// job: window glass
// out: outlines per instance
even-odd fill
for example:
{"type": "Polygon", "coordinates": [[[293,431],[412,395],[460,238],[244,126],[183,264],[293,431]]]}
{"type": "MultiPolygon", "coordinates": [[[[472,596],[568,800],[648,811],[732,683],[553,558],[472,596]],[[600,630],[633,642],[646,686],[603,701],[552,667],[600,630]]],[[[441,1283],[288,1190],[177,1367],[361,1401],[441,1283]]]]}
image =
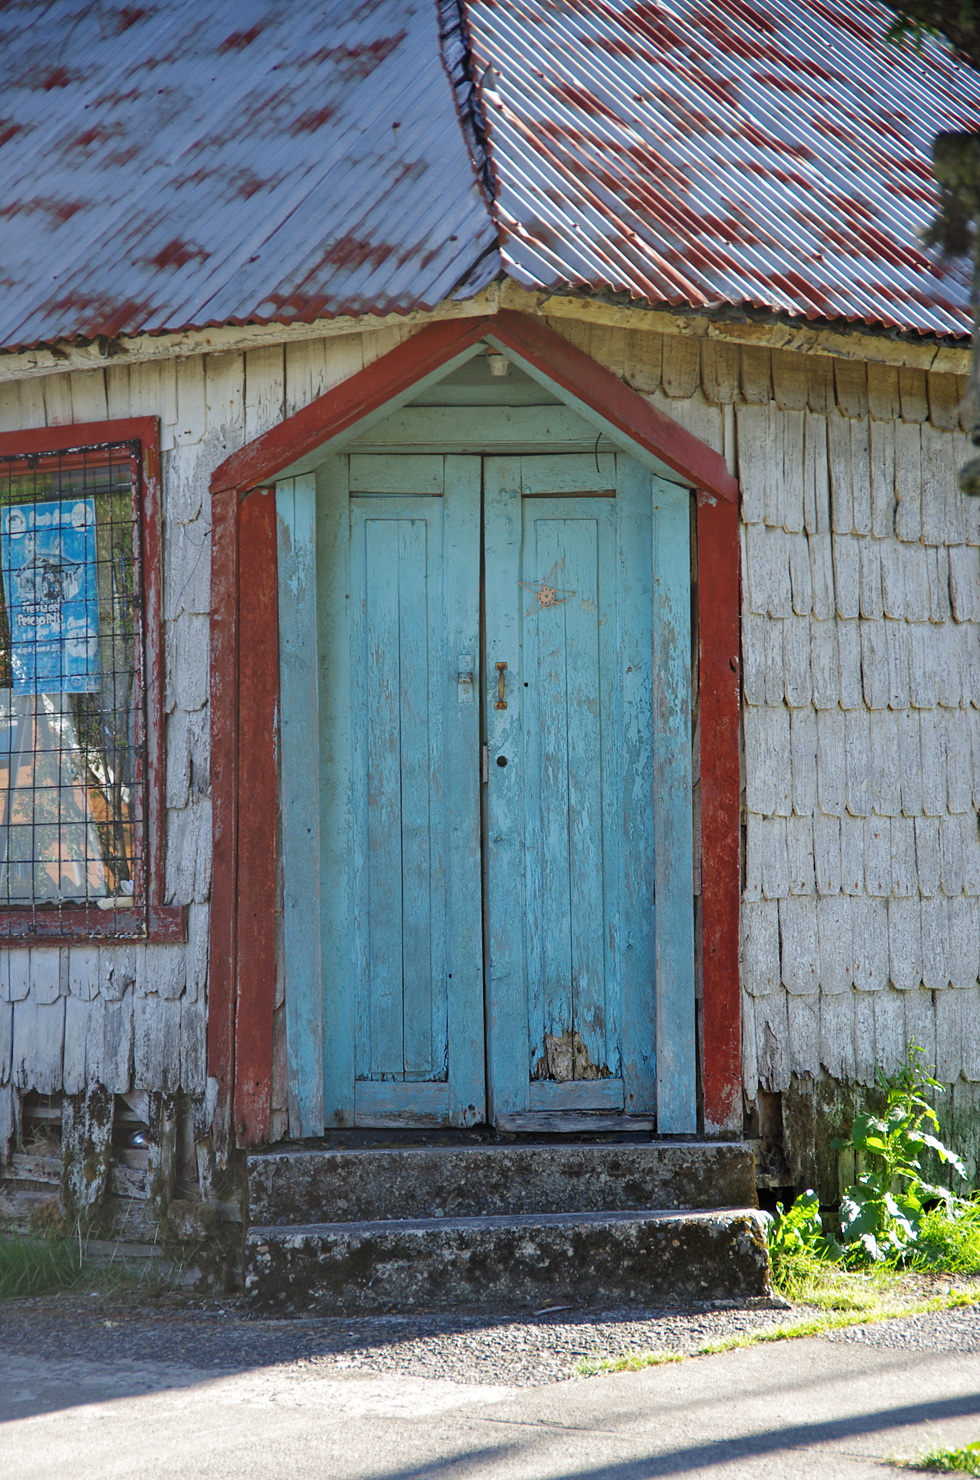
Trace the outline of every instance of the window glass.
{"type": "Polygon", "coordinates": [[[90,904],[119,915],[119,928],[143,929],[134,915],[144,904],[145,730],[143,706],[138,444],[127,443],[80,451],[0,457],[0,907],[50,911],[90,904]]]}

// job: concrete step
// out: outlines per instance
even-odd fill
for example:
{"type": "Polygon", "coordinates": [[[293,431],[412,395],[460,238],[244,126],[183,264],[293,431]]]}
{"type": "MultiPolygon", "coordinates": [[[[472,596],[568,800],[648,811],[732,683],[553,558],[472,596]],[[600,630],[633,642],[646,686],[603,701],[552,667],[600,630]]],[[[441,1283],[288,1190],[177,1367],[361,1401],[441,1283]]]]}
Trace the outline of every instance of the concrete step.
{"type": "Polygon", "coordinates": [[[245,1296],[256,1313],[340,1315],[446,1310],[512,1313],[559,1305],[605,1309],[685,1301],[740,1300],[771,1295],[764,1224],[761,1215],[753,1209],[695,1212],[633,1210],[376,1221],[295,1226],[252,1226],[245,1241],[245,1296]]]}
{"type": "Polygon", "coordinates": [[[666,1142],[644,1144],[498,1145],[471,1147],[427,1147],[374,1150],[303,1150],[262,1153],[248,1157],[249,1222],[254,1225],[367,1222],[394,1219],[501,1217],[640,1209],[755,1207],[754,1156],[745,1143],[666,1142]]]}

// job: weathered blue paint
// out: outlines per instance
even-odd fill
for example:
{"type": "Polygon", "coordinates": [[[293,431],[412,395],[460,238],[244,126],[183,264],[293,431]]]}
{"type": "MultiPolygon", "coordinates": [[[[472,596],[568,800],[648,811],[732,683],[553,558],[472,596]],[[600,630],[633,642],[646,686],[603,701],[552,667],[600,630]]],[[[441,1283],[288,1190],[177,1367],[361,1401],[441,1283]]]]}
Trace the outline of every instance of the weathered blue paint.
{"type": "MultiPolygon", "coordinates": [[[[351,782],[350,567],[349,460],[340,456],[323,463],[317,474],[317,558],[319,685],[319,749],[306,742],[305,766],[319,770],[321,835],[319,940],[321,951],[323,998],[323,1050],[322,1069],[325,1125],[338,1126],[354,1124],[354,1001],[349,981],[351,960],[350,944],[353,918],[350,861],[353,843],[353,804],[351,782]]],[[[314,935],[316,916],[310,916],[310,933],[314,935]]],[[[291,989],[287,970],[287,1000],[291,989]]]]}
{"type": "MultiPolygon", "coordinates": [[[[689,494],[656,481],[633,458],[593,453],[484,459],[486,646],[481,670],[490,758],[486,817],[488,1061],[489,1115],[604,1110],[656,1116],[663,1133],[695,1129],[694,955],[691,850],[689,494]],[[530,590],[553,573],[570,599],[542,606],[530,590]],[[569,1079],[548,1078],[563,1045],[575,1062],[569,1079]],[[505,709],[497,709],[499,661],[504,663],[505,709]]],[[[285,551],[281,619],[319,633],[319,685],[284,684],[283,700],[319,739],[319,895],[323,972],[323,1075],[326,1124],[474,1123],[484,1117],[484,1010],[480,800],[480,458],[354,454],[322,464],[314,529],[307,515],[303,539],[317,554],[319,593],[290,607],[291,553],[285,551]]],[[[298,884],[296,870],[311,869],[307,775],[283,824],[286,886],[316,914],[315,886],[298,884]]],[[[293,967],[311,948],[295,932],[286,938],[287,1002],[297,994],[293,967]]]]}
{"type": "MultiPolygon", "coordinates": [[[[324,919],[325,1013],[351,1025],[350,1065],[335,1050],[334,1067],[351,1096],[325,1091],[340,1123],[387,1124],[432,1119],[465,1125],[484,1117],[483,1023],[479,829],[479,706],[459,701],[459,657],[475,662],[479,638],[479,459],[425,458],[356,458],[345,500],[349,545],[336,538],[330,565],[321,561],[321,609],[349,613],[348,680],[323,731],[331,739],[321,751],[321,771],[349,767],[349,780],[325,795],[324,832],[345,842],[333,876],[347,900],[346,918],[324,919]]],[[[335,650],[342,639],[325,632],[322,644],[335,650]]]]}
{"type": "Polygon", "coordinates": [[[310,767],[310,754],[316,755],[318,719],[315,506],[315,480],[308,476],[279,482],[276,496],[278,545],[281,723],[282,835],[284,870],[283,915],[283,948],[288,984],[286,998],[290,1133],[300,1136],[321,1135],[323,1124],[321,1063],[322,1037],[319,934],[311,926],[319,914],[320,873],[319,784],[316,766],[310,767]]]}
{"type": "Polygon", "coordinates": [[[653,483],[654,527],[653,564],[654,586],[655,735],[654,744],[656,871],[657,1087],[657,1129],[666,1135],[696,1131],[694,944],[692,838],[692,774],[690,696],[690,497],[687,491],[657,479],[653,483]]]}
{"type": "Polygon", "coordinates": [[[488,766],[486,807],[487,899],[487,942],[488,1099],[490,1116],[529,1109],[529,1040],[525,916],[526,912],[524,852],[525,794],[521,724],[523,685],[520,656],[522,602],[527,594],[519,589],[522,531],[521,458],[486,458],[484,468],[486,642],[484,680],[488,766]],[[504,710],[498,710],[497,662],[504,662],[504,710]]]}
{"type": "Polygon", "coordinates": [[[653,1111],[655,1101],[653,931],[648,927],[653,901],[652,591],[650,475],[629,460],[619,476],[611,458],[588,472],[587,458],[488,459],[485,466],[487,705],[490,766],[487,803],[491,1053],[495,1114],[539,1109],[624,1108],[635,1114],[653,1111]],[[496,710],[495,663],[508,662],[508,709],[496,710]],[[548,580],[567,598],[543,605],[527,587],[548,580]],[[570,1060],[564,1084],[552,1079],[563,1042],[570,1060]]]}

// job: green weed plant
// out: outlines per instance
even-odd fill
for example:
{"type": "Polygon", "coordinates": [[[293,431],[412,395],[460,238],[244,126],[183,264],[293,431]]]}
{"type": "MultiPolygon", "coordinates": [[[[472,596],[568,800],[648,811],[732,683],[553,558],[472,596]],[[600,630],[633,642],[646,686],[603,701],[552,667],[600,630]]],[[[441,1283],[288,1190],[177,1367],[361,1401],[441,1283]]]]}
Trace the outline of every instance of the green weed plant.
{"type": "Polygon", "coordinates": [[[980,1440],[959,1449],[954,1448],[934,1449],[908,1462],[908,1468],[935,1473],[952,1473],[980,1477],[980,1440]]]}
{"type": "Polygon", "coordinates": [[[929,1154],[959,1178],[965,1180],[964,1163],[938,1138],[939,1120],[929,1096],[942,1093],[944,1087],[928,1073],[922,1061],[923,1048],[911,1041],[904,1067],[893,1078],[878,1073],[886,1104],[882,1113],[865,1112],[855,1117],[850,1134],[830,1141],[835,1151],[853,1150],[861,1170],[856,1182],[844,1191],[837,1226],[829,1226],[815,1193],[809,1189],[787,1209],[780,1203],[770,1225],[768,1239],[775,1277],[781,1289],[812,1282],[818,1270],[832,1263],[855,1269],[871,1266],[924,1270],[941,1268],[957,1273],[980,1273],[980,1202],[927,1180],[922,1163],[929,1154]]]}

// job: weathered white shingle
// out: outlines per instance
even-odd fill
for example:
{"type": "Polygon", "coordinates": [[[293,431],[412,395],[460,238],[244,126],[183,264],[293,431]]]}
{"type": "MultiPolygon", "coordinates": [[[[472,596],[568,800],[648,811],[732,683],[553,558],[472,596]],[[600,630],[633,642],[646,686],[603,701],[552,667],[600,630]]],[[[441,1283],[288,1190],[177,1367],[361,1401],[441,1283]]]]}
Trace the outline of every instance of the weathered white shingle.
{"type": "Polygon", "coordinates": [[[886,989],[889,978],[889,949],[888,906],[885,900],[859,896],[850,900],[852,929],[853,979],[855,987],[860,990],[878,992],[886,989]]]}
{"type": "Polygon", "coordinates": [[[883,603],[881,559],[878,541],[871,539],[862,539],[858,544],[860,568],[860,586],[859,613],[862,618],[879,619],[883,616],[883,603]]]}
{"type": "MultiPolygon", "coordinates": [[[[959,818],[953,814],[940,819],[940,860],[943,891],[947,897],[954,897],[962,894],[964,870],[963,859],[962,832],[959,818]]],[[[976,816],[971,812],[968,819],[973,822],[976,816]]]]}
{"type": "Polygon", "coordinates": [[[915,825],[912,819],[901,817],[894,817],[891,822],[891,870],[892,892],[896,897],[910,897],[919,893],[915,844],[915,825]]]}
{"type": "Polygon", "coordinates": [[[777,990],[780,980],[780,951],[778,906],[777,902],[744,903],[742,910],[742,983],[746,992],[758,996],[767,995],[777,990]]]}
{"type": "Polygon", "coordinates": [[[921,431],[920,426],[900,421],[895,427],[896,453],[895,458],[896,494],[897,502],[895,525],[898,538],[905,542],[919,542],[922,531],[922,520],[921,431]]]}
{"type": "Polygon", "coordinates": [[[834,588],[833,555],[832,537],[827,531],[809,535],[808,541],[811,570],[813,616],[822,621],[833,619],[836,612],[836,602],[834,588]]]}
{"type": "Polygon", "coordinates": [[[809,547],[806,535],[802,533],[795,533],[787,541],[789,557],[793,612],[800,616],[809,616],[813,609],[813,587],[809,547]]]}
{"type": "Polygon", "coordinates": [[[941,818],[917,817],[914,821],[916,844],[916,862],[920,892],[928,898],[938,893],[940,885],[940,836],[941,818]]]}
{"type": "Polygon", "coordinates": [[[832,536],[833,550],[833,562],[836,608],[838,615],[846,619],[860,616],[860,555],[859,544],[850,535],[836,535],[832,536]]]}
{"type": "Polygon", "coordinates": [[[811,817],[816,807],[817,790],[816,769],[816,751],[817,747],[816,718],[813,708],[805,707],[791,711],[791,742],[793,777],[793,811],[800,816],[811,817]]]}
{"type": "MultiPolygon", "coordinates": [[[[895,441],[894,426],[891,421],[876,422],[872,421],[870,431],[871,504],[872,532],[876,539],[889,542],[894,538],[895,504],[895,441]]],[[[898,612],[891,615],[902,615],[898,612]]]]}
{"type": "Polygon", "coordinates": [[[839,620],[836,625],[838,642],[840,683],[840,704],[844,710],[864,708],[864,701],[861,650],[860,622],[839,620]]]}
{"type": "Polygon", "coordinates": [[[905,996],[889,987],[874,996],[875,1018],[875,1048],[877,1061],[885,1073],[892,1073],[904,1062],[907,1046],[905,1035],[905,996]]]}
{"type": "Polygon", "coordinates": [[[786,819],[782,817],[760,819],[757,826],[761,847],[762,885],[763,896],[770,900],[783,898],[789,891],[789,879],[786,834],[786,819]]]}
{"type": "Polygon", "coordinates": [[[845,715],[838,709],[828,709],[817,712],[817,762],[818,796],[820,808],[829,815],[841,816],[844,810],[846,793],[845,732],[845,715]]]}
{"type": "Polygon", "coordinates": [[[816,887],[820,895],[835,895],[841,890],[841,871],[840,820],[817,811],[813,819],[813,827],[816,887]]]}
{"type": "Polygon", "coordinates": [[[871,733],[872,795],[873,810],[883,817],[895,817],[901,813],[901,776],[898,715],[886,709],[872,712],[870,728],[871,733]]]}
{"type": "Polygon", "coordinates": [[[846,785],[847,809],[852,816],[865,817],[872,811],[871,718],[868,710],[856,709],[846,712],[845,719],[846,785]]]}
{"type": "Polygon", "coordinates": [[[948,900],[949,948],[948,962],[950,982],[953,987],[961,989],[973,988],[980,979],[980,913],[971,898],[960,896],[948,900]]]}
{"type": "Polygon", "coordinates": [[[922,771],[922,809],[926,816],[943,816],[947,809],[947,771],[945,747],[945,727],[942,713],[937,710],[921,710],[920,715],[920,728],[922,771]]]}
{"type": "Polygon", "coordinates": [[[819,996],[815,993],[807,995],[788,995],[787,1007],[789,1046],[792,1071],[797,1075],[817,1075],[820,1067],[820,1029],[819,996]]]}
{"type": "Polygon", "coordinates": [[[783,624],[783,657],[786,702],[792,708],[799,708],[810,703],[812,693],[810,667],[810,618],[795,616],[786,619],[783,624]]]}
{"type": "Polygon", "coordinates": [[[920,901],[914,898],[906,899],[890,899],[888,903],[889,935],[889,968],[890,978],[896,989],[913,993],[919,988],[922,978],[922,953],[920,901]]]}
{"type": "Polygon", "coordinates": [[[885,816],[871,816],[864,821],[864,842],[865,886],[867,895],[888,898],[891,894],[891,859],[890,820],[885,816]]]}
{"type": "Polygon", "coordinates": [[[831,620],[815,620],[811,622],[810,645],[813,703],[820,710],[837,709],[840,693],[840,681],[838,643],[838,624],[831,620]]]}
{"type": "Polygon", "coordinates": [[[785,820],[789,887],[790,895],[812,895],[815,891],[813,835],[812,818],[805,816],[791,815],[785,820]]]}
{"type": "Polygon", "coordinates": [[[888,665],[889,707],[893,710],[904,710],[910,706],[910,677],[911,643],[908,623],[896,620],[885,620],[883,624],[885,630],[888,665]]]}
{"type": "Polygon", "coordinates": [[[936,991],[946,989],[949,984],[948,952],[949,948],[947,901],[941,893],[921,901],[922,953],[923,983],[926,990],[936,991]]]}
{"type": "Polygon", "coordinates": [[[839,894],[834,896],[820,897],[817,901],[817,919],[819,946],[819,985],[822,992],[831,993],[849,991],[852,985],[853,967],[851,900],[846,896],[839,894]]]}
{"type": "Polygon", "coordinates": [[[864,838],[865,821],[845,814],[840,821],[841,867],[841,889],[846,894],[856,896],[863,895],[865,891],[864,838]]]}

